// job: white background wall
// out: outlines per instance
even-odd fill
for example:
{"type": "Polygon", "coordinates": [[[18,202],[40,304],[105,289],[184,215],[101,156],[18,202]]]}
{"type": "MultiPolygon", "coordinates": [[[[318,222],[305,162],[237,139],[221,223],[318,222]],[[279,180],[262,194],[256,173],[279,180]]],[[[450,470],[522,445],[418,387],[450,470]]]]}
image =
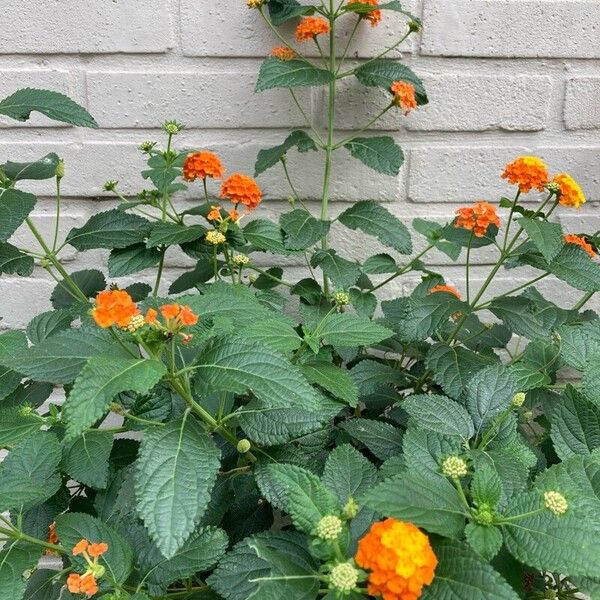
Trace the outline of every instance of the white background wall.
{"type": "MultiPolygon", "coordinates": [[[[89,109],[101,126],[97,131],[58,126],[39,116],[25,127],[0,117],[0,161],[32,159],[54,150],[66,159],[64,231],[81,224],[93,213],[114,206],[101,188],[105,179],[117,178],[124,193],[133,194],[145,185],[139,174],[144,163],[136,145],[145,140],[161,140],[160,123],[174,117],[188,125],[178,144],[218,151],[230,172],[241,170],[251,173],[258,149],[282,142],[289,127],[302,126],[303,120],[284,91],[252,92],[261,60],[278,41],[242,0],[3,0],[4,21],[0,38],[0,97],[26,85],[64,91],[89,109]]],[[[552,170],[567,170],[580,181],[590,201],[579,211],[560,209],[559,219],[570,232],[600,230],[600,0],[407,0],[404,6],[423,18],[425,30],[404,47],[403,58],[425,80],[431,104],[406,118],[391,113],[378,128],[389,131],[405,149],[407,160],[398,178],[381,176],[359,165],[340,151],[334,177],[334,215],[357,199],[377,198],[408,223],[415,215],[446,221],[460,205],[482,199],[495,200],[511,191],[499,177],[504,164],[521,152],[536,153],[546,159],[552,170]]],[[[48,298],[54,283],[38,270],[28,279],[0,277],[0,327],[20,327],[41,310],[49,308],[48,298]]],[[[383,91],[363,90],[349,81],[344,83],[337,121],[342,136],[387,102],[383,91]]],[[[369,56],[401,35],[405,26],[399,15],[386,11],[383,23],[373,30],[364,22],[351,52],[358,57],[369,56]]],[[[258,214],[272,217],[284,210],[287,191],[280,171],[274,168],[258,179],[266,198],[258,214]]],[[[322,171],[314,156],[301,164],[292,158],[290,166],[303,197],[317,198],[322,171]]],[[[380,249],[354,233],[341,230],[333,232],[344,256],[361,258],[380,249]]],[[[41,196],[35,215],[41,229],[49,234],[53,225],[50,181],[26,185],[41,196]]],[[[317,89],[299,93],[311,115],[322,125],[325,108],[323,91],[317,89]]],[[[69,270],[100,266],[102,253],[78,254],[68,247],[65,253],[69,270]]],[[[540,287],[564,305],[581,296],[549,281],[540,287]]],[[[167,281],[175,278],[190,262],[174,249],[168,256],[167,281]]],[[[473,281],[484,278],[493,254],[483,250],[473,281]]],[[[462,266],[440,267],[452,283],[462,286],[462,266]]],[[[526,272],[504,272],[498,286],[513,287],[526,272]]],[[[181,204],[197,203],[201,190],[194,185],[181,204]]],[[[389,290],[389,294],[405,292],[410,281],[389,290]]],[[[433,263],[444,266],[446,258],[433,254],[433,263]]],[[[21,244],[28,236],[21,230],[16,237],[21,244]]],[[[291,279],[301,266],[292,264],[291,279]]]]}

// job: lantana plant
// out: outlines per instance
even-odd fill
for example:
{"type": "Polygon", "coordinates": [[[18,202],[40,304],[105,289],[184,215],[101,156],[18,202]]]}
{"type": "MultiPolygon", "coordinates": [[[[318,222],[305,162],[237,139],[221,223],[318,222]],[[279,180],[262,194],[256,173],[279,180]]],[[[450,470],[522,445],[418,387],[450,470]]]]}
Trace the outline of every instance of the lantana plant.
{"type": "MultiPolygon", "coordinates": [[[[585,204],[584,192],[568,173],[551,174],[541,157],[521,156],[498,170],[508,197],[475,199],[446,224],[415,218],[412,232],[383,206],[367,198],[349,205],[333,219],[330,214],[331,177],[339,154],[346,152],[383,177],[399,175],[404,154],[393,138],[368,133],[386,112],[400,123],[429,101],[422,81],[390,53],[422,26],[397,0],[333,1],[311,5],[289,0],[247,0],[282,42],[259,68],[257,93],[283,87],[307,123],[275,147],[259,151],[253,176],[240,172],[209,148],[179,148],[180,122],[164,123],[165,144],[150,140],[139,145],[149,188],[127,197],[115,179],[104,184],[119,205],[95,214],[60,241],[61,183],[70,170],[55,153],[29,163],[0,164],[0,273],[30,277],[36,264],[56,280],[51,309],[35,317],[25,329],[0,333],[0,446],[8,452],[0,466],[0,600],[90,598],[109,600],[272,600],[276,599],[495,600],[600,596],[600,318],[585,306],[599,289],[598,232],[565,231],[553,217],[585,204]],[[338,87],[351,79],[379,94],[380,105],[357,132],[342,138],[335,129],[338,87]],[[347,58],[354,37],[391,19],[407,25],[401,38],[372,59],[347,58]],[[295,151],[321,155],[324,175],[320,205],[316,214],[303,192],[306,182],[289,167],[288,155],[295,151]],[[37,198],[24,189],[33,178],[56,189],[56,230],[47,240],[31,217],[37,198]],[[290,186],[290,208],[276,220],[265,218],[261,175],[276,167],[290,186]],[[329,244],[335,229],[377,241],[383,251],[357,262],[329,244]],[[80,251],[109,250],[106,268],[69,272],[61,258],[67,245],[80,251]],[[327,130],[313,123],[295,91],[307,86],[327,89],[327,130]],[[463,292],[424,262],[434,250],[466,266],[463,292]],[[580,300],[567,307],[557,293],[546,299],[535,284],[550,276],[580,291],[580,300]],[[166,256],[184,254],[197,263],[167,286],[163,279],[166,256]],[[264,266],[273,255],[306,262],[306,278],[292,281],[280,266],[264,266]],[[472,269],[482,248],[497,258],[482,283],[473,282],[472,269]],[[526,283],[502,292],[494,283],[504,268],[526,283]],[[24,223],[38,246],[21,248],[10,237],[24,223]],[[409,295],[381,301],[390,284],[400,280],[409,295]],[[288,41],[278,26],[296,21],[295,40],[288,41]],[[571,369],[571,384],[559,376],[565,366],[571,369]],[[150,283],[127,283],[137,272],[150,283]]],[[[76,126],[97,126],[85,109],[56,92],[24,88],[0,102],[0,114],[26,121],[32,109],[76,126]]]]}

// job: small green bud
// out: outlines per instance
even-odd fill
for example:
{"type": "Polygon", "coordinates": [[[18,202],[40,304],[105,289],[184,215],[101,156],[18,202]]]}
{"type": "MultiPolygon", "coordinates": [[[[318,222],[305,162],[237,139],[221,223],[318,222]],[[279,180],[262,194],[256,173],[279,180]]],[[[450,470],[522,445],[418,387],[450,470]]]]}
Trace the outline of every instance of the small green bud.
{"type": "Polygon", "coordinates": [[[248,8],[254,9],[255,8],[260,8],[264,4],[265,0],[247,0],[247,4],[248,8]]]}
{"type": "Polygon", "coordinates": [[[316,529],[316,534],[320,539],[328,541],[333,541],[337,539],[342,532],[343,524],[340,518],[334,515],[328,515],[320,519],[316,529]]]}
{"type": "Polygon", "coordinates": [[[248,452],[251,448],[251,442],[247,439],[243,439],[239,440],[237,444],[237,449],[238,453],[243,454],[248,452]]]}
{"type": "Polygon", "coordinates": [[[27,404],[23,404],[19,409],[19,411],[20,415],[25,417],[31,415],[34,411],[33,407],[31,405],[27,404]]]}
{"type": "Polygon", "coordinates": [[[546,508],[551,511],[554,515],[558,516],[562,515],[567,512],[569,506],[568,502],[564,496],[560,492],[554,491],[549,491],[544,493],[544,503],[546,508]]]}
{"type": "Polygon", "coordinates": [[[343,515],[346,519],[350,520],[355,518],[358,513],[360,508],[353,498],[351,496],[347,502],[343,509],[343,515]]]}
{"type": "Polygon", "coordinates": [[[139,145],[139,149],[144,153],[148,153],[153,149],[157,142],[145,141],[139,145]]]}
{"type": "Polygon", "coordinates": [[[104,190],[109,192],[113,192],[115,191],[118,184],[118,181],[114,180],[108,180],[104,183],[103,188],[104,190]]]}
{"type": "Polygon", "coordinates": [[[56,168],[55,175],[57,179],[61,179],[64,177],[65,173],[65,163],[63,159],[60,159],[58,163],[56,168]]]}
{"type": "Polygon", "coordinates": [[[248,279],[250,280],[248,281],[252,284],[256,282],[258,278],[258,275],[256,274],[251,274],[248,279]]]}
{"type": "Polygon", "coordinates": [[[349,294],[343,291],[339,291],[334,294],[333,298],[335,302],[338,306],[345,306],[349,304],[350,302],[350,298],[349,294]]]}
{"type": "Polygon", "coordinates": [[[480,524],[485,526],[489,526],[493,524],[495,519],[494,513],[488,504],[483,504],[478,510],[475,515],[475,520],[480,524]]]}
{"type": "Polygon", "coordinates": [[[559,184],[555,182],[550,182],[545,185],[545,186],[548,191],[554,195],[560,195],[561,189],[559,184]]]}
{"type": "Polygon", "coordinates": [[[413,19],[408,23],[409,31],[412,32],[419,32],[422,28],[422,26],[420,22],[414,19],[413,19]]]}
{"type": "Polygon", "coordinates": [[[344,563],[341,563],[335,566],[331,571],[329,580],[331,588],[344,592],[351,592],[356,586],[358,581],[359,573],[352,563],[348,562],[344,563]]]}
{"type": "Polygon", "coordinates": [[[162,127],[165,132],[170,135],[176,135],[184,129],[184,125],[174,120],[169,120],[164,122],[162,127]]]}
{"type": "Polygon", "coordinates": [[[466,476],[468,472],[468,468],[467,464],[465,460],[457,456],[450,456],[443,461],[441,466],[443,474],[447,477],[454,479],[458,479],[466,476]]]}
{"type": "Polygon", "coordinates": [[[511,402],[511,405],[516,408],[522,407],[524,403],[526,398],[526,394],[522,392],[518,392],[520,393],[515,394],[511,402]]]}
{"type": "Polygon", "coordinates": [[[234,264],[238,266],[243,266],[247,265],[250,261],[249,257],[244,254],[237,254],[233,259],[234,264]]]}
{"type": "Polygon", "coordinates": [[[530,421],[533,419],[534,415],[533,411],[529,410],[524,412],[523,413],[522,415],[525,420],[526,421],[530,421]]]}

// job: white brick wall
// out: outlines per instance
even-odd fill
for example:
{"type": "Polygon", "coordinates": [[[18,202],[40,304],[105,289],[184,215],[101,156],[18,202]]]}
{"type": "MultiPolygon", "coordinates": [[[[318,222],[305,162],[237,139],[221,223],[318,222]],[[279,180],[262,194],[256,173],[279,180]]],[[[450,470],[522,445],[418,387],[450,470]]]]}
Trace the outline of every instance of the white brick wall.
{"type": "MultiPolygon", "coordinates": [[[[28,160],[54,150],[66,159],[64,232],[114,203],[100,188],[105,180],[114,177],[129,196],[145,185],[139,173],[144,164],[136,146],[145,139],[161,139],[160,122],[175,117],[188,126],[177,142],[184,147],[208,147],[220,153],[229,169],[251,172],[258,149],[281,143],[289,127],[301,127],[304,121],[283,90],[254,94],[253,87],[260,60],[278,40],[242,0],[217,3],[204,0],[3,0],[11,22],[0,35],[0,98],[23,86],[39,86],[67,93],[90,110],[100,124],[99,130],[81,130],[54,124],[39,115],[24,126],[0,117],[0,160],[28,160]]],[[[568,170],[580,181],[590,201],[580,212],[559,211],[560,221],[572,231],[600,229],[600,0],[409,0],[402,5],[423,18],[425,30],[393,56],[402,56],[426,83],[432,104],[404,118],[390,112],[376,129],[390,132],[405,149],[407,160],[398,178],[379,176],[351,159],[343,149],[338,153],[332,188],[334,215],[354,200],[371,197],[383,202],[408,224],[416,215],[445,222],[461,204],[481,199],[495,200],[511,191],[499,177],[503,164],[521,152],[536,153],[545,158],[553,170],[568,170]]],[[[49,307],[48,296],[54,284],[38,271],[29,279],[0,277],[0,328],[22,326],[36,313],[49,307]]],[[[375,111],[386,101],[383,93],[346,79],[341,87],[337,123],[341,136],[365,122],[367,111],[375,111]]],[[[349,54],[356,59],[372,56],[404,30],[402,18],[388,11],[378,29],[363,24],[349,54]]],[[[290,155],[290,169],[303,196],[313,200],[319,197],[322,166],[317,155],[290,155]]],[[[266,198],[260,216],[277,217],[286,207],[287,187],[277,167],[259,177],[266,198]]],[[[383,249],[342,228],[334,228],[332,239],[348,257],[358,258],[383,249]]],[[[48,236],[52,230],[52,182],[28,182],[24,186],[42,198],[34,216],[48,236]]],[[[322,126],[326,100],[322,89],[298,91],[309,113],[322,126]]],[[[99,266],[106,252],[78,254],[67,247],[64,257],[70,270],[99,266]]],[[[431,260],[442,268],[451,282],[461,287],[465,271],[438,253],[431,260]]],[[[191,261],[173,250],[168,256],[167,281],[175,278],[191,261]]],[[[543,288],[566,305],[581,295],[548,281],[543,288]]],[[[483,278],[494,253],[480,251],[473,281],[483,278]]],[[[518,285],[513,272],[503,273],[497,287],[504,290],[518,285]]],[[[290,279],[302,272],[297,260],[262,258],[291,266],[290,279]]],[[[200,194],[196,186],[178,202],[191,206],[200,194]]],[[[398,283],[387,295],[409,290],[412,282],[398,283]]],[[[30,238],[22,229],[16,235],[19,244],[30,238]]]]}

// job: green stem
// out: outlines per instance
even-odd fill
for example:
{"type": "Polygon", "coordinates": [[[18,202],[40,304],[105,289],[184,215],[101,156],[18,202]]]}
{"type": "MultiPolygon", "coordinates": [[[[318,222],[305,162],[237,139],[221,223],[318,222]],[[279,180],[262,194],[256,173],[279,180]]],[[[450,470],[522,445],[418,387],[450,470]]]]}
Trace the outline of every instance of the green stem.
{"type": "Polygon", "coordinates": [[[247,264],[246,268],[250,269],[280,284],[290,288],[294,287],[294,284],[283,280],[271,274],[264,270],[254,266],[251,264],[247,264]]]}
{"type": "Polygon", "coordinates": [[[157,270],[157,274],[152,294],[155,298],[157,296],[159,291],[162,274],[164,269],[164,265],[166,252],[166,247],[160,247],[160,257],[157,270]]]}
{"type": "Polygon", "coordinates": [[[467,248],[466,259],[466,274],[465,272],[466,280],[466,295],[467,303],[471,304],[470,303],[470,257],[472,248],[473,232],[471,229],[471,232],[467,248]]]}
{"type": "Polygon", "coordinates": [[[0,528],[0,534],[17,541],[22,541],[48,549],[63,554],[67,554],[66,550],[62,547],[28,535],[16,529],[10,529],[0,528]]]}
{"type": "Polygon", "coordinates": [[[434,248],[434,245],[429,245],[420,253],[416,256],[406,265],[394,273],[379,284],[371,288],[369,291],[373,292],[377,290],[386,285],[398,277],[412,270],[414,263],[418,260],[433,248],[434,248]]]}
{"type": "Polygon", "coordinates": [[[592,291],[585,293],[583,297],[573,306],[573,310],[579,311],[593,296],[595,293],[595,291],[592,291]]]}
{"type": "Polygon", "coordinates": [[[457,491],[460,498],[467,511],[467,514],[471,515],[471,508],[466,497],[464,490],[458,478],[452,478],[452,482],[457,491]]]}
{"type": "Polygon", "coordinates": [[[303,116],[307,125],[315,136],[316,137],[321,148],[325,148],[325,143],[321,136],[318,132],[314,127],[311,120],[306,113],[299,101],[295,93],[292,88],[289,88],[290,93],[297,107],[303,116]]]}
{"type": "Polygon", "coordinates": [[[56,211],[55,222],[54,235],[52,247],[52,252],[56,254],[56,249],[58,240],[60,220],[61,204],[61,190],[60,186],[61,182],[61,177],[56,177],[56,211]]]}
{"type": "Polygon", "coordinates": [[[283,167],[286,179],[290,187],[292,194],[294,198],[304,209],[308,211],[307,207],[305,205],[301,199],[295,188],[291,179],[287,165],[287,161],[285,155],[281,157],[280,161],[283,167]]]}
{"type": "Polygon", "coordinates": [[[543,274],[527,282],[504,293],[500,295],[496,296],[491,300],[476,306],[473,306],[473,310],[476,311],[482,310],[486,308],[490,305],[496,300],[510,295],[522,289],[526,288],[551,275],[551,273],[543,273],[543,274]]]}
{"type": "Polygon", "coordinates": [[[366,131],[388,111],[394,106],[392,102],[388,105],[366,124],[357,131],[350,136],[341,141],[337,143],[333,146],[333,150],[336,150],[343,146],[357,137],[366,131]]]}
{"type": "Polygon", "coordinates": [[[509,524],[515,521],[517,521],[528,517],[535,516],[544,512],[547,508],[541,508],[534,511],[527,512],[522,514],[504,518],[496,523],[498,525],[509,524]]]}
{"type": "Polygon", "coordinates": [[[209,200],[209,196],[208,193],[206,177],[202,179],[203,183],[203,187],[205,196],[205,199],[208,204],[209,200]]]}

